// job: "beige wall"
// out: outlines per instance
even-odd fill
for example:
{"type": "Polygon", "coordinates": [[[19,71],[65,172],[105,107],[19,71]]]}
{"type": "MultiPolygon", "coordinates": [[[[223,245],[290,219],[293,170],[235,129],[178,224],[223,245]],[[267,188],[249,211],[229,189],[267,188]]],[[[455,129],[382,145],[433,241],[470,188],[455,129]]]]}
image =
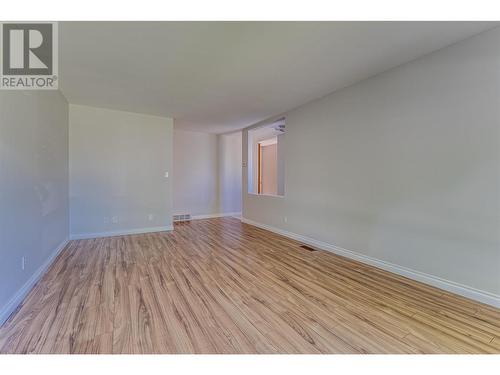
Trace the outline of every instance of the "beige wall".
{"type": "MultiPolygon", "coordinates": [[[[285,198],[258,196],[247,193],[247,172],[243,173],[243,216],[247,219],[349,250],[363,257],[388,263],[409,271],[412,276],[429,275],[438,284],[442,281],[456,292],[500,302],[500,245],[498,233],[500,225],[500,29],[493,30],[468,39],[286,113],[285,198]]],[[[243,133],[243,159],[247,154],[247,131],[243,133]]]]}
{"type": "Polygon", "coordinates": [[[285,152],[284,154],[285,148],[285,134],[277,135],[277,195],[283,196],[285,193],[285,185],[284,187],[285,179],[285,152]]]}
{"type": "Polygon", "coordinates": [[[21,301],[68,238],[68,104],[59,91],[2,91],[0,93],[0,325],[21,301]],[[25,269],[21,268],[21,259],[25,256],[25,269]]]}
{"type": "Polygon", "coordinates": [[[170,229],[172,224],[172,159],[173,123],[172,119],[78,105],[70,105],[70,202],[71,236],[76,237],[91,237],[111,234],[170,229]],[[169,172],[169,178],[165,177],[165,172],[169,172]]]}
{"type": "Polygon", "coordinates": [[[277,195],[278,191],[277,176],[277,143],[271,145],[261,146],[261,162],[262,194],[277,195]]]}

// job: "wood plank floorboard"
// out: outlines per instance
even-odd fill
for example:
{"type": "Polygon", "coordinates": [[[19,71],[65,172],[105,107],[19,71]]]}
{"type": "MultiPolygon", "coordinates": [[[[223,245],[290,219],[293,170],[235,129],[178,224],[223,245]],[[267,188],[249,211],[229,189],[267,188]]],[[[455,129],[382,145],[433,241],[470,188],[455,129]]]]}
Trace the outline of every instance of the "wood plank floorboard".
{"type": "Polygon", "coordinates": [[[174,232],[166,232],[71,241],[17,310],[0,329],[0,353],[340,353],[500,353],[500,310],[328,252],[303,249],[297,241],[245,224],[234,218],[216,218],[176,224],[174,232]]]}

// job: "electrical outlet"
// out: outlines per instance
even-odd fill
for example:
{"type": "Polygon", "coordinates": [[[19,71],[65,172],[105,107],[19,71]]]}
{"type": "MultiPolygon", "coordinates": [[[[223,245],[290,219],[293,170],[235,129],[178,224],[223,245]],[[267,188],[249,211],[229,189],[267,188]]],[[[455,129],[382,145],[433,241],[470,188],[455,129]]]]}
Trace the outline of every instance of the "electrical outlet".
{"type": "Polygon", "coordinates": [[[21,258],[21,270],[23,270],[24,272],[26,263],[26,258],[27,257],[23,256],[21,258]]]}
{"type": "Polygon", "coordinates": [[[148,216],[148,220],[151,221],[153,221],[154,217],[154,215],[153,214],[149,214],[148,216]]]}
{"type": "Polygon", "coordinates": [[[284,215],[283,220],[286,224],[288,220],[287,216],[286,215],[285,217],[284,215]]]}
{"type": "Polygon", "coordinates": [[[115,224],[119,222],[119,217],[117,216],[113,216],[112,219],[112,223],[116,223],[115,224]]]}
{"type": "Polygon", "coordinates": [[[169,177],[169,172],[165,172],[164,177],[167,178],[169,177]]]}

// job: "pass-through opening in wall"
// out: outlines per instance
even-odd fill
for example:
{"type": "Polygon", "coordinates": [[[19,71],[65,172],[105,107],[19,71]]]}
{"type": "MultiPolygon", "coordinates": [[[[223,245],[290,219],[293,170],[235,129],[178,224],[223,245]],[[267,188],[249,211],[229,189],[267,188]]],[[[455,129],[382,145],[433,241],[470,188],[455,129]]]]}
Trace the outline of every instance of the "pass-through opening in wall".
{"type": "Polygon", "coordinates": [[[276,196],[284,196],[284,175],[285,119],[283,118],[271,123],[248,131],[248,192],[254,194],[276,196]]]}

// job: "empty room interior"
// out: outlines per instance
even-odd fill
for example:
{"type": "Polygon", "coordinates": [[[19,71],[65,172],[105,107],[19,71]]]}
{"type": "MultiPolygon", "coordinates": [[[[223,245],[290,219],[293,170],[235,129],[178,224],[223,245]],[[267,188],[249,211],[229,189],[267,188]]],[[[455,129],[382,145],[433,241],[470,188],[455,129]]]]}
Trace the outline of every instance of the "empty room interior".
{"type": "Polygon", "coordinates": [[[0,354],[438,354],[500,353],[500,22],[78,22],[68,21],[38,25],[3,23],[2,86],[0,92],[0,354]]]}

